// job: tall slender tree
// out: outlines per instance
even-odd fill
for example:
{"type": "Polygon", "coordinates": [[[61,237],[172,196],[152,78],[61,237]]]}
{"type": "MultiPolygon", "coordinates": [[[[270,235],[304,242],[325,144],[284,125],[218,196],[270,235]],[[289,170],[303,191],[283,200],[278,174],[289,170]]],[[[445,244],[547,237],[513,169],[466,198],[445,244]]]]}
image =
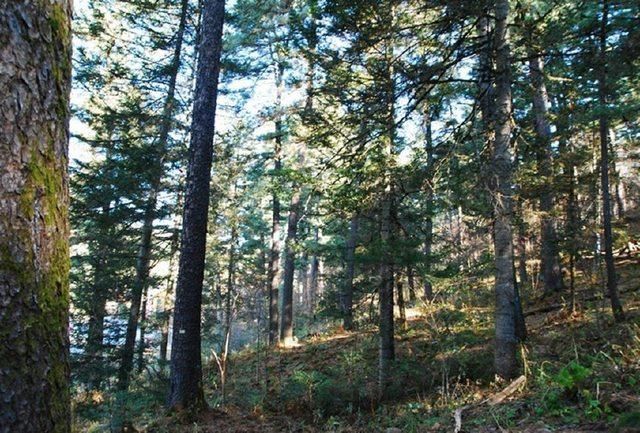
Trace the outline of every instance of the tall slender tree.
{"type": "Polygon", "coordinates": [[[171,386],[167,404],[174,409],[187,409],[205,405],[202,387],[201,338],[200,332],[202,294],[209,199],[217,93],[225,6],[224,0],[203,0],[202,5],[202,16],[192,123],[180,255],[174,314],[171,365],[171,386]]]}
{"type": "Polygon", "coordinates": [[[541,229],[541,267],[544,293],[548,295],[561,290],[563,286],[562,273],[558,248],[558,240],[556,222],[556,218],[553,214],[554,203],[553,188],[553,164],[551,144],[551,127],[549,119],[549,99],[544,74],[544,58],[534,50],[530,50],[529,71],[533,88],[533,103],[537,146],[536,152],[538,167],[538,173],[542,182],[542,189],[540,193],[541,229]]]}
{"type": "Polygon", "coordinates": [[[504,378],[511,378],[517,374],[518,366],[516,354],[517,345],[516,328],[516,304],[513,246],[512,159],[510,148],[511,132],[511,62],[508,34],[509,0],[500,0],[495,3],[495,18],[494,41],[496,70],[495,75],[495,109],[492,172],[492,189],[494,213],[494,224],[493,231],[495,255],[495,289],[496,297],[495,320],[495,368],[498,375],[504,378]]]}
{"type": "Polygon", "coordinates": [[[617,278],[613,253],[612,216],[609,177],[609,125],[607,100],[608,96],[607,77],[607,40],[609,12],[609,0],[602,0],[602,12],[600,24],[599,45],[598,83],[599,121],[600,155],[600,169],[602,204],[602,220],[604,235],[604,242],[606,273],[606,281],[607,293],[610,299],[612,309],[615,320],[619,322],[625,318],[617,287],[617,278]]]}
{"type": "MultiPolygon", "coordinates": [[[[131,296],[131,302],[124,346],[122,352],[122,358],[119,373],[119,388],[124,389],[128,388],[129,376],[133,366],[134,347],[139,318],[144,313],[142,309],[142,298],[148,284],[152,249],[152,239],[157,209],[157,203],[164,171],[164,162],[168,151],[169,137],[173,124],[173,118],[176,107],[176,90],[182,55],[182,50],[186,28],[189,2],[186,0],[182,0],[180,10],[179,21],[175,38],[175,44],[170,61],[166,69],[168,82],[167,91],[163,105],[157,139],[152,149],[154,156],[151,184],[148,193],[144,214],[141,239],[136,266],[136,273],[131,296]]],[[[141,332],[141,343],[145,336],[141,332]]]]}

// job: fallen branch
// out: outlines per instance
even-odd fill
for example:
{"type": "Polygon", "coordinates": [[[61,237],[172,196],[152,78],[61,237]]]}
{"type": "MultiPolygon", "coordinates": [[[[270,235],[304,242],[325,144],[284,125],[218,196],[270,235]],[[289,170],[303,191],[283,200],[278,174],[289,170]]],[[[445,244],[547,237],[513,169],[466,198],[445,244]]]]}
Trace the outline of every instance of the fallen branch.
{"type": "MultiPolygon", "coordinates": [[[[542,313],[545,313],[561,309],[568,306],[567,302],[548,305],[530,310],[524,313],[525,317],[542,313]]],[[[575,300],[578,302],[588,302],[602,299],[603,294],[598,294],[590,296],[575,300]]],[[[636,291],[640,289],[640,286],[635,288],[620,291],[619,294],[624,294],[636,291]]],[[[608,299],[608,294],[605,294],[604,297],[608,299]]]]}
{"type": "Polygon", "coordinates": [[[507,398],[513,394],[526,383],[526,376],[522,375],[511,382],[508,386],[498,393],[491,396],[479,402],[461,407],[456,409],[453,414],[455,423],[454,433],[460,433],[462,429],[462,415],[463,411],[486,404],[493,406],[502,403],[507,398]]]}

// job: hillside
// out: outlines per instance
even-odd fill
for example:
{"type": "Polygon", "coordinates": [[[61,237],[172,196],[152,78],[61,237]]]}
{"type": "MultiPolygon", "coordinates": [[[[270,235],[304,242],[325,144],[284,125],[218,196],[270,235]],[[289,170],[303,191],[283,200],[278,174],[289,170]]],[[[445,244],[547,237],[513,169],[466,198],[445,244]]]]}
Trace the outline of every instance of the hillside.
{"type": "MultiPolygon", "coordinates": [[[[183,432],[188,426],[200,432],[452,432],[455,425],[454,412],[462,407],[462,432],[640,432],[640,269],[637,257],[617,260],[621,271],[621,288],[628,316],[626,323],[615,325],[603,300],[580,302],[578,311],[572,315],[566,308],[526,316],[529,336],[521,351],[527,381],[500,403],[494,405],[484,401],[500,394],[509,384],[493,380],[491,347],[492,319],[490,307],[469,307],[462,299],[454,298],[428,305],[415,306],[409,310],[406,329],[398,325],[397,352],[391,398],[381,403],[375,397],[377,350],[377,336],[373,329],[347,333],[339,329],[304,339],[298,347],[272,351],[256,348],[236,354],[230,359],[226,403],[189,420],[180,420],[170,417],[151,423],[148,432],[183,432]]],[[[215,365],[210,365],[206,373],[209,402],[215,406],[221,402],[215,365]]],[[[527,311],[543,310],[560,300],[548,300],[529,305],[527,311]]],[[[577,299],[593,297],[593,288],[585,288],[577,293],[577,299]]],[[[489,297],[488,287],[477,289],[489,297]]]]}

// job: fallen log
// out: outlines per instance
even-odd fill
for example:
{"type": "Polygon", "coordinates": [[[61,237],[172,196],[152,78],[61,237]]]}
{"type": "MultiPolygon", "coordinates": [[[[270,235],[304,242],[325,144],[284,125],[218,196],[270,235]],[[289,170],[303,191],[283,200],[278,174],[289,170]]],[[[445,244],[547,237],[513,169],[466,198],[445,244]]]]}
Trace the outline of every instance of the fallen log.
{"type": "Polygon", "coordinates": [[[463,411],[486,404],[493,406],[502,403],[507,398],[513,394],[526,383],[526,376],[521,375],[501,391],[479,402],[461,407],[456,409],[453,414],[455,423],[454,433],[460,433],[462,430],[462,415],[463,411]]]}

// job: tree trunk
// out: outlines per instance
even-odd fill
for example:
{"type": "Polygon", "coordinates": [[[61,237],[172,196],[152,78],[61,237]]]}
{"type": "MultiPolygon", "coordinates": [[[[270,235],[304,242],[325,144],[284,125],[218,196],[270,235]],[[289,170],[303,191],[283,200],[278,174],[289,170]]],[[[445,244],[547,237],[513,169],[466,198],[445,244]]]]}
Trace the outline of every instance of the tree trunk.
{"type": "Polygon", "coordinates": [[[279,336],[279,342],[285,346],[293,344],[293,288],[295,268],[296,245],[297,235],[297,226],[300,216],[301,192],[299,187],[295,187],[296,189],[292,195],[287,226],[287,234],[285,246],[284,274],[283,281],[283,287],[279,336]]]}
{"type": "Polygon", "coordinates": [[[216,105],[224,12],[224,0],[202,0],[202,19],[193,113],[182,230],[179,266],[174,314],[174,328],[171,354],[171,385],[167,404],[174,410],[188,409],[205,405],[202,382],[200,324],[207,225],[216,105]]]}
{"type": "MultiPolygon", "coordinates": [[[[103,241],[98,243],[97,251],[91,251],[95,261],[92,265],[94,271],[91,301],[89,308],[89,317],[87,339],[85,347],[87,360],[90,366],[90,376],[88,380],[88,386],[92,389],[98,389],[103,378],[101,369],[103,362],[104,321],[106,314],[106,304],[110,289],[109,285],[110,280],[106,274],[107,270],[109,257],[113,252],[109,243],[103,240],[110,237],[110,230],[113,226],[110,216],[110,198],[105,196],[102,206],[101,212],[98,218],[100,230],[99,238],[103,241]]],[[[105,159],[107,163],[111,160],[111,155],[108,150],[105,159]]],[[[107,140],[111,140],[110,134],[107,140]]]]}
{"type": "Polygon", "coordinates": [[[616,167],[616,161],[617,157],[615,149],[615,132],[611,129],[609,129],[609,152],[611,156],[610,161],[610,169],[614,179],[615,203],[616,215],[618,219],[622,219],[625,215],[624,186],[620,178],[620,175],[616,167]]]}
{"type": "Polygon", "coordinates": [[[351,219],[349,226],[349,231],[346,244],[345,259],[346,265],[344,286],[343,287],[341,307],[343,315],[343,326],[345,330],[353,330],[353,282],[355,274],[355,252],[357,241],[359,220],[357,214],[354,214],[351,219]]]}
{"type": "Polygon", "coordinates": [[[144,354],[146,347],[145,337],[146,329],[147,314],[148,296],[148,287],[146,286],[143,293],[142,298],[143,299],[140,310],[140,325],[139,323],[140,337],[138,342],[137,355],[137,359],[136,372],[141,373],[144,367],[144,354]]]}
{"type": "Polygon", "coordinates": [[[549,295],[559,291],[563,288],[563,284],[559,253],[557,246],[558,242],[556,219],[553,215],[553,177],[551,141],[551,129],[548,110],[549,101],[543,73],[544,63],[542,55],[534,54],[529,61],[529,72],[534,89],[533,102],[537,148],[538,175],[543,185],[540,195],[541,227],[541,265],[544,294],[549,295]]]}
{"type": "Polygon", "coordinates": [[[71,74],[71,2],[64,0],[12,0],[0,6],[0,91],[3,97],[0,103],[0,239],[0,420],[0,431],[8,433],[69,433],[71,428],[68,351],[69,347],[68,322],[69,291],[68,156],[69,99],[71,74]]]}
{"type": "MultiPolygon", "coordinates": [[[[320,273],[320,263],[319,258],[317,252],[314,252],[311,261],[310,271],[309,294],[309,300],[310,312],[312,315],[315,310],[316,300],[317,293],[318,293],[320,273]]],[[[314,231],[314,242],[317,248],[319,242],[319,228],[315,226],[314,231]]]]}
{"type": "Polygon", "coordinates": [[[495,318],[495,368],[498,375],[506,379],[515,377],[518,371],[518,364],[516,354],[517,345],[516,328],[516,300],[514,274],[513,239],[512,164],[510,147],[511,127],[511,79],[510,48],[508,42],[507,22],[509,13],[509,0],[500,0],[495,3],[495,20],[496,80],[495,95],[496,103],[495,117],[492,182],[492,193],[494,212],[495,284],[496,301],[495,318]]]}
{"type": "MultiPolygon", "coordinates": [[[[174,224],[170,247],[169,272],[167,277],[165,294],[164,294],[162,318],[160,350],[160,362],[167,362],[167,354],[169,331],[171,319],[171,311],[170,307],[174,290],[175,280],[174,282],[175,261],[178,251],[180,236],[180,224],[179,217],[176,216],[174,220],[174,224]]],[[[177,200],[178,210],[181,206],[182,198],[180,193],[177,200]]]]}
{"type": "Polygon", "coordinates": [[[386,131],[382,151],[384,156],[382,185],[380,209],[380,235],[382,250],[380,269],[379,310],[380,317],[379,332],[379,358],[378,385],[380,397],[384,398],[391,379],[391,365],[395,357],[394,332],[394,285],[392,243],[393,245],[393,219],[395,212],[394,187],[393,171],[395,167],[394,161],[395,131],[395,115],[394,110],[395,96],[393,62],[393,44],[394,8],[390,4],[388,36],[384,43],[384,59],[386,66],[384,81],[385,91],[386,117],[384,127],[386,131]]]}
{"type": "MultiPolygon", "coordinates": [[[[269,296],[269,344],[276,344],[278,340],[279,330],[279,317],[278,304],[279,298],[280,256],[280,203],[274,179],[272,204],[272,215],[271,252],[268,272],[270,285],[269,296]]],[[[283,89],[283,82],[284,64],[278,64],[276,70],[276,86],[277,90],[276,103],[276,112],[275,130],[274,153],[274,174],[276,180],[279,177],[282,167],[281,157],[283,133],[281,113],[280,114],[283,89]]]]}
{"type": "Polygon", "coordinates": [[[604,239],[605,259],[607,283],[607,291],[611,301],[612,312],[616,321],[620,322],[624,320],[624,314],[617,287],[617,279],[613,253],[613,245],[611,203],[609,185],[609,159],[608,150],[609,124],[607,108],[607,98],[608,94],[607,81],[607,69],[606,46],[608,18],[608,0],[603,0],[603,10],[600,31],[600,59],[598,83],[598,90],[600,110],[599,126],[600,138],[600,166],[604,239]]]}
{"type": "Polygon", "coordinates": [[[106,308],[108,287],[105,287],[105,280],[104,275],[106,264],[106,260],[103,256],[105,252],[101,251],[97,254],[94,272],[91,301],[89,314],[87,339],[85,347],[86,353],[86,358],[90,366],[90,374],[88,380],[88,385],[90,389],[99,389],[103,378],[101,370],[103,363],[104,320],[106,315],[106,308]]]}
{"type": "Polygon", "coordinates": [[[390,375],[391,363],[395,358],[394,335],[394,310],[393,293],[394,281],[392,263],[392,258],[390,250],[391,244],[392,210],[394,206],[392,197],[393,191],[390,182],[390,175],[386,174],[386,185],[381,205],[381,223],[380,234],[383,250],[380,268],[379,311],[380,316],[379,333],[379,374],[378,381],[380,396],[383,397],[390,381],[390,375]]]}
{"type": "MultiPolygon", "coordinates": [[[[176,41],[169,70],[169,80],[167,92],[164,103],[156,149],[156,159],[154,163],[152,178],[142,230],[142,238],[136,268],[136,275],[131,296],[131,303],[124,347],[122,351],[122,359],[119,371],[119,389],[126,390],[129,384],[129,376],[133,366],[135,339],[140,315],[145,315],[145,311],[140,312],[143,294],[147,292],[147,283],[149,275],[153,232],[158,196],[164,171],[163,164],[167,150],[169,135],[172,128],[172,119],[175,108],[175,95],[178,73],[180,68],[182,48],[188,10],[188,0],[183,0],[181,4],[180,20],[176,35],[176,41]]],[[[145,332],[141,332],[141,340],[140,344],[143,349],[145,332]]],[[[141,370],[142,358],[140,355],[139,368],[141,370]]]]}
{"type": "MultiPolygon", "coordinates": [[[[423,250],[425,267],[425,272],[423,284],[423,294],[426,301],[433,301],[433,289],[429,274],[431,270],[433,237],[434,191],[434,185],[430,184],[427,191],[425,207],[426,211],[425,225],[424,229],[425,233],[425,238],[423,250]]],[[[434,154],[431,112],[427,107],[424,114],[424,122],[427,160],[427,172],[429,178],[433,178],[434,170],[434,154]]]]}
{"type": "Polygon", "coordinates": [[[397,300],[399,312],[399,321],[402,328],[406,330],[406,310],[404,294],[404,288],[403,284],[401,280],[401,273],[398,272],[396,279],[397,300]]]}
{"type": "Polygon", "coordinates": [[[125,344],[122,350],[122,360],[118,376],[118,388],[121,390],[127,390],[129,383],[129,376],[133,366],[136,333],[137,331],[143,293],[145,290],[147,281],[149,274],[149,265],[151,252],[153,224],[155,213],[156,198],[150,198],[145,214],[143,226],[143,235],[138,255],[136,270],[136,275],[131,295],[131,305],[129,311],[129,318],[126,331],[125,344]]]}

